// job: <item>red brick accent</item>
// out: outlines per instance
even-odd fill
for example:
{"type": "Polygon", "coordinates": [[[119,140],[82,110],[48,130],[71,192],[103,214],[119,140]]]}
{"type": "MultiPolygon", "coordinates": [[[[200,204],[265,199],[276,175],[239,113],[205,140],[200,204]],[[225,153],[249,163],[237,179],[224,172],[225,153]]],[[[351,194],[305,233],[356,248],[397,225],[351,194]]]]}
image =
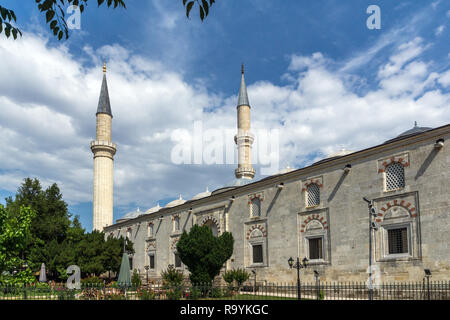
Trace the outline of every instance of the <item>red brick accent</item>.
{"type": "Polygon", "coordinates": [[[322,223],[323,217],[320,217],[319,221],[320,220],[322,223]]]}
{"type": "Polygon", "coordinates": [[[322,188],[323,186],[323,184],[319,184],[319,187],[322,188]]]}
{"type": "Polygon", "coordinates": [[[324,220],[323,225],[327,224],[327,221],[325,221],[324,220]]]}
{"type": "Polygon", "coordinates": [[[394,200],[394,205],[397,205],[398,201],[399,200],[394,200]]]}
{"type": "Polygon", "coordinates": [[[391,206],[391,204],[389,202],[386,204],[389,209],[391,206]]]}
{"type": "Polygon", "coordinates": [[[385,167],[387,166],[387,162],[385,161],[381,164],[385,167]]]}
{"type": "Polygon", "coordinates": [[[385,212],[387,209],[383,207],[380,209],[385,212]]]}
{"type": "Polygon", "coordinates": [[[407,203],[405,207],[408,208],[411,206],[411,203],[407,203]]]}
{"type": "Polygon", "coordinates": [[[411,215],[413,218],[417,217],[417,214],[413,214],[411,215]]]}
{"type": "Polygon", "coordinates": [[[302,188],[302,192],[305,192],[306,190],[306,188],[302,188]]]}
{"type": "Polygon", "coordinates": [[[300,226],[303,228],[306,226],[303,224],[300,226]]]}
{"type": "Polygon", "coordinates": [[[383,216],[383,214],[382,213],[378,213],[378,216],[383,216]]]}
{"type": "Polygon", "coordinates": [[[400,162],[403,162],[404,159],[403,158],[399,158],[398,161],[398,162],[402,163],[400,162]]]}
{"type": "Polygon", "coordinates": [[[403,199],[400,203],[400,206],[404,206],[405,201],[403,199]]]}
{"type": "Polygon", "coordinates": [[[393,157],[391,157],[390,161],[391,159],[391,163],[395,162],[395,158],[393,157]]]}
{"type": "Polygon", "coordinates": [[[328,226],[325,226],[324,229],[328,229],[328,226]]]}
{"type": "Polygon", "coordinates": [[[382,173],[386,171],[384,169],[380,169],[379,168],[378,173],[382,173]]]}
{"type": "Polygon", "coordinates": [[[410,212],[414,212],[416,209],[414,207],[410,209],[410,212]]]}
{"type": "Polygon", "coordinates": [[[381,222],[383,220],[379,219],[374,220],[377,222],[381,222]]]}
{"type": "Polygon", "coordinates": [[[408,167],[409,165],[408,161],[407,163],[406,161],[403,165],[404,167],[408,167]]]}
{"type": "Polygon", "coordinates": [[[301,230],[299,231],[303,233],[304,231],[305,230],[301,230]]]}

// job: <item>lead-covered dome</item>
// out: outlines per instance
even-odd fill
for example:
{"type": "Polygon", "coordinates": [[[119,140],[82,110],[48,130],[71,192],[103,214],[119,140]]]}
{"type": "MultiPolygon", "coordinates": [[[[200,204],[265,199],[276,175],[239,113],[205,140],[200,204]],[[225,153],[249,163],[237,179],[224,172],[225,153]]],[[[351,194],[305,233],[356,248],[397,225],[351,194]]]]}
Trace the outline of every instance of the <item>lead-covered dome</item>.
{"type": "Polygon", "coordinates": [[[159,211],[161,208],[158,202],[157,206],[151,208],[146,211],[145,214],[149,214],[159,211]]]}
{"type": "Polygon", "coordinates": [[[199,193],[192,198],[192,200],[196,200],[207,197],[211,195],[211,191],[210,193],[207,187],[205,192],[203,192],[199,193]]]}
{"type": "Polygon", "coordinates": [[[174,207],[182,204],[186,202],[186,200],[182,199],[181,194],[179,198],[179,199],[174,200],[168,203],[165,207],[166,208],[174,207]]]}

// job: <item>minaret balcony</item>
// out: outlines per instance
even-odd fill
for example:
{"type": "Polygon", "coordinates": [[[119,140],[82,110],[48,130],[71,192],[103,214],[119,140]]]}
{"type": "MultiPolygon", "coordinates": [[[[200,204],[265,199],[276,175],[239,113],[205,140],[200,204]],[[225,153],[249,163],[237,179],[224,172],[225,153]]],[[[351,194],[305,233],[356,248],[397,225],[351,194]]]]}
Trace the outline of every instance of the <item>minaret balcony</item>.
{"type": "Polygon", "coordinates": [[[113,156],[116,152],[116,144],[113,143],[109,141],[95,140],[96,141],[91,141],[91,144],[90,144],[92,152],[95,153],[102,151],[105,152],[109,153],[113,156]]]}

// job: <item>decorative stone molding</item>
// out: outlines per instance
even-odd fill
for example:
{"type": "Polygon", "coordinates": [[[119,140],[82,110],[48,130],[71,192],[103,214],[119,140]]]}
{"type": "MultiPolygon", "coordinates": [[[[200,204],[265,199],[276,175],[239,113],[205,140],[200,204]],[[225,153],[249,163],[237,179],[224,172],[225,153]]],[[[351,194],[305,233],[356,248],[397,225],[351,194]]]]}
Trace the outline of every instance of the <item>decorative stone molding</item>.
{"type": "Polygon", "coordinates": [[[388,211],[390,216],[392,213],[390,209],[394,207],[399,207],[404,208],[411,218],[416,218],[417,216],[416,208],[412,203],[402,199],[395,199],[384,203],[384,204],[380,209],[380,210],[377,215],[376,222],[382,222],[388,215],[388,211]]]}
{"type": "Polygon", "coordinates": [[[393,156],[389,158],[382,159],[378,161],[378,173],[382,173],[385,172],[387,167],[391,164],[396,162],[401,164],[405,168],[409,166],[410,162],[409,161],[409,155],[410,154],[407,153],[396,156],[393,156]]]}
{"type": "Polygon", "coordinates": [[[251,235],[255,230],[259,230],[261,233],[263,237],[267,237],[267,232],[264,226],[257,224],[256,225],[252,225],[248,230],[246,234],[246,238],[248,241],[251,237],[251,235]]]}
{"type": "Polygon", "coordinates": [[[302,192],[306,192],[307,189],[309,185],[313,184],[317,184],[321,189],[323,186],[323,176],[318,176],[320,177],[316,177],[310,178],[304,181],[302,186],[302,192]]]}
{"type": "Polygon", "coordinates": [[[263,192],[259,192],[261,193],[256,193],[248,195],[248,204],[251,205],[253,199],[257,198],[262,202],[264,200],[264,196],[263,192]]]}
{"type": "Polygon", "coordinates": [[[217,228],[218,233],[220,234],[220,224],[214,216],[208,215],[209,216],[204,216],[200,221],[200,225],[204,225],[209,221],[211,221],[217,228]]]}
{"type": "Polygon", "coordinates": [[[147,253],[152,250],[156,250],[156,242],[153,238],[153,240],[149,240],[147,245],[146,247],[146,251],[147,253]]]}
{"type": "Polygon", "coordinates": [[[175,250],[177,242],[179,241],[180,237],[173,237],[175,238],[171,239],[171,243],[170,248],[171,250],[175,250]]]}
{"type": "Polygon", "coordinates": [[[311,228],[311,223],[318,222],[323,229],[328,229],[328,222],[325,213],[327,212],[321,212],[317,214],[310,214],[306,216],[302,217],[302,219],[305,218],[302,222],[301,220],[300,232],[302,233],[309,229],[310,226],[311,228]]]}

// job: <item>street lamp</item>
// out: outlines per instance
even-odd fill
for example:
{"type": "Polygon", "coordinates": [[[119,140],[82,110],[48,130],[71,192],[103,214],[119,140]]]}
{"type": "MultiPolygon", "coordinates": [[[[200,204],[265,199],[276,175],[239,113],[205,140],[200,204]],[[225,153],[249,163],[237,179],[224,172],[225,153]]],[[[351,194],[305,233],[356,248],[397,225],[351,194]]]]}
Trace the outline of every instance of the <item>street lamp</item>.
{"type": "Polygon", "coordinates": [[[297,256],[297,261],[295,265],[294,264],[294,260],[291,256],[288,260],[289,267],[292,269],[292,268],[296,268],[297,270],[297,296],[299,301],[301,298],[301,292],[300,273],[300,269],[302,268],[306,268],[308,263],[308,259],[306,257],[301,261],[304,263],[300,263],[299,259],[297,256]]]}
{"type": "Polygon", "coordinates": [[[144,267],[146,271],[147,284],[147,286],[149,282],[148,278],[148,275],[149,265],[148,265],[144,266],[144,267]]]}
{"type": "Polygon", "coordinates": [[[374,205],[374,201],[370,200],[363,196],[363,200],[368,203],[369,215],[369,280],[369,300],[373,300],[373,295],[372,274],[372,236],[373,230],[378,230],[378,225],[372,220],[377,216],[376,211],[374,205]]]}
{"type": "Polygon", "coordinates": [[[314,270],[314,274],[316,282],[317,292],[317,298],[319,301],[320,297],[320,281],[319,272],[316,270],[314,270]]]}
{"type": "Polygon", "coordinates": [[[430,293],[429,278],[431,277],[431,273],[430,269],[424,269],[425,275],[426,280],[427,278],[427,288],[428,300],[430,300],[430,293]]]}

